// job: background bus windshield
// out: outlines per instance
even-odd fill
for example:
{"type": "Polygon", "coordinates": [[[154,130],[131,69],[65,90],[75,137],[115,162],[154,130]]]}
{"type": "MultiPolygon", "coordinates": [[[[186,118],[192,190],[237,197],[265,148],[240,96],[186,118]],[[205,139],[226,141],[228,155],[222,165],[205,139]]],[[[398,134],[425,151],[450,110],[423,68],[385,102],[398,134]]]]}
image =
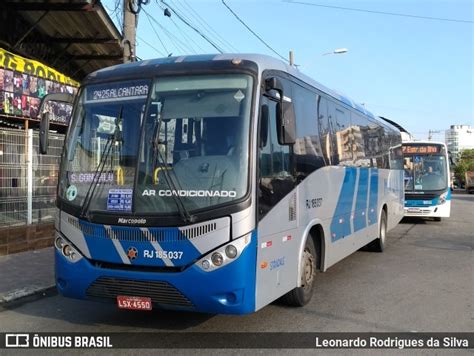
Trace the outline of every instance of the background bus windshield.
{"type": "Polygon", "coordinates": [[[405,191],[433,191],[446,189],[448,185],[447,174],[447,163],[444,155],[433,155],[429,154],[425,155],[414,155],[404,156],[404,169],[405,191]]]}

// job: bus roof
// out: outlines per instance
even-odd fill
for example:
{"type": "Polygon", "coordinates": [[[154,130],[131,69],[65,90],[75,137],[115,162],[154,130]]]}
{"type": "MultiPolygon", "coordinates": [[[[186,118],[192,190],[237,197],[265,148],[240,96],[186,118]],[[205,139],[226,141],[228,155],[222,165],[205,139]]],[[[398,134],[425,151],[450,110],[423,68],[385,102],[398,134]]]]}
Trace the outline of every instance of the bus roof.
{"type": "Polygon", "coordinates": [[[169,57],[145,60],[131,63],[117,65],[101,69],[89,75],[85,80],[90,80],[110,78],[110,76],[119,76],[124,73],[128,72],[133,69],[141,71],[148,68],[152,69],[164,64],[172,64],[196,62],[217,61],[238,59],[245,60],[256,63],[261,74],[264,70],[280,70],[286,72],[295,77],[324,92],[337,100],[342,102],[360,112],[374,119],[376,118],[372,113],[346,96],[335,91],[307,76],[294,67],[280,60],[270,56],[258,54],[249,54],[226,53],[222,54],[192,55],[169,57]]]}

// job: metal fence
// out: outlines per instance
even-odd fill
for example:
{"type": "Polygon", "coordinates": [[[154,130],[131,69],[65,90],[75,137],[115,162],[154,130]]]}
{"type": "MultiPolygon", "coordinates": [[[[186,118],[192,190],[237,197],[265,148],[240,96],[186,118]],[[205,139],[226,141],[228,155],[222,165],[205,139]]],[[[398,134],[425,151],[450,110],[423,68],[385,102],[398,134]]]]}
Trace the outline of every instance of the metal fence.
{"type": "Polygon", "coordinates": [[[60,157],[64,140],[64,135],[51,133],[48,155],[39,155],[39,138],[38,132],[31,130],[25,131],[21,130],[1,129],[0,134],[0,227],[30,224],[54,221],[56,190],[60,157]]]}

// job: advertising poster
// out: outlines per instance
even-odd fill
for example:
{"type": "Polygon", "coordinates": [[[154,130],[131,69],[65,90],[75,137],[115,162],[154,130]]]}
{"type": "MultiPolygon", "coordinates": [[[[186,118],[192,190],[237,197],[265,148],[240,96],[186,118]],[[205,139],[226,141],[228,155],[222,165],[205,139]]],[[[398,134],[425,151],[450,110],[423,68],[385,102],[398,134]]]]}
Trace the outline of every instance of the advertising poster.
{"type": "MultiPolygon", "coordinates": [[[[47,66],[39,62],[27,59],[0,48],[0,114],[10,115],[36,119],[38,115],[41,99],[46,95],[52,93],[65,93],[76,94],[79,83],[47,66]]],[[[47,109],[52,113],[50,121],[68,125],[72,107],[61,103],[51,102],[50,107],[47,109]]]]}

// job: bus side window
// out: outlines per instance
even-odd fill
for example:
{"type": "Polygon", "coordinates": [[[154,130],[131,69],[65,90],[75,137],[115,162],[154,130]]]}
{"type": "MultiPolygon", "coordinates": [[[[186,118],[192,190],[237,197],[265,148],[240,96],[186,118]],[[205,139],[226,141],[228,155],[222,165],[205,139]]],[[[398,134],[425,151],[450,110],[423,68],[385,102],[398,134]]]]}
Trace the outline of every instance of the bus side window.
{"type": "Polygon", "coordinates": [[[318,111],[317,102],[319,95],[295,83],[293,85],[293,99],[296,118],[296,141],[294,147],[294,163],[297,180],[301,181],[313,172],[320,168],[325,166],[325,161],[322,153],[318,121],[318,111]]]}
{"type": "Polygon", "coordinates": [[[268,128],[266,144],[260,148],[259,157],[259,215],[260,219],[285,196],[295,187],[294,179],[291,173],[290,156],[291,151],[290,146],[278,144],[276,110],[277,102],[266,98],[262,98],[262,105],[268,105],[268,128]]]}
{"type": "Polygon", "coordinates": [[[329,123],[328,110],[328,100],[320,95],[318,95],[316,99],[317,101],[317,120],[319,131],[320,142],[323,156],[327,166],[332,164],[331,158],[332,152],[332,147],[330,127],[329,123]]]}
{"type": "Polygon", "coordinates": [[[336,108],[335,103],[328,99],[328,107],[327,111],[328,115],[328,121],[330,136],[330,150],[331,156],[330,161],[332,165],[339,165],[340,161],[340,157],[338,151],[338,124],[336,121],[336,108]]]}
{"type": "Polygon", "coordinates": [[[354,165],[357,167],[371,167],[371,157],[367,143],[370,133],[369,122],[366,118],[361,115],[357,113],[351,112],[352,134],[352,138],[353,142],[352,144],[354,165]]]}
{"type": "Polygon", "coordinates": [[[339,165],[350,166],[352,165],[353,154],[353,148],[352,131],[350,118],[349,111],[342,107],[338,105],[336,105],[334,113],[335,113],[335,126],[337,141],[337,150],[339,161],[339,165]]]}

